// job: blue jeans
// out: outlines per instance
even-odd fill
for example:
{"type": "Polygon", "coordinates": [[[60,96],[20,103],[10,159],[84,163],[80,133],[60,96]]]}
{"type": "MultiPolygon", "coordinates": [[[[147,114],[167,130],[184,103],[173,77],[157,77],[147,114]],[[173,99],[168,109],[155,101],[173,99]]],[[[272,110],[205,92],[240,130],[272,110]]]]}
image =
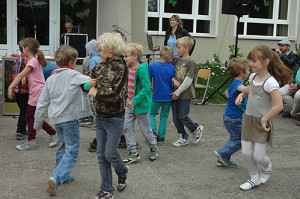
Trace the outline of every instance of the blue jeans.
{"type": "Polygon", "coordinates": [[[120,117],[104,118],[97,116],[96,119],[96,127],[97,149],[98,160],[100,171],[101,179],[102,181],[101,186],[101,190],[110,192],[114,191],[112,184],[112,171],[111,166],[114,168],[117,175],[122,177],[127,174],[128,170],[124,164],[118,152],[117,148],[120,141],[120,137],[123,129],[124,123],[124,116],[120,117]]]}
{"type": "Polygon", "coordinates": [[[156,132],[157,130],[156,122],[156,118],[155,118],[157,113],[161,106],[160,119],[158,134],[158,138],[164,138],[165,136],[167,125],[167,121],[169,116],[169,112],[171,104],[171,102],[158,102],[152,101],[151,108],[149,115],[151,127],[153,132],[156,132]]]}
{"type": "Polygon", "coordinates": [[[241,135],[242,123],[242,119],[240,118],[234,118],[223,115],[223,121],[225,126],[227,130],[230,135],[230,137],[227,143],[222,147],[217,149],[217,152],[223,157],[229,160],[231,156],[233,154],[241,149],[241,135]]]}
{"type": "Polygon", "coordinates": [[[188,139],[188,135],[185,130],[184,127],[185,126],[192,132],[194,132],[197,128],[199,125],[191,120],[188,116],[188,115],[190,112],[190,99],[180,99],[178,100],[174,100],[172,101],[172,105],[173,121],[177,130],[178,134],[180,134],[184,139],[188,139]]]}
{"type": "Polygon", "coordinates": [[[76,163],[78,158],[79,148],[80,144],[79,133],[79,128],[77,119],[76,120],[70,121],[58,124],[55,125],[56,129],[56,131],[59,141],[59,147],[56,153],[56,167],[52,174],[54,176],[56,176],[60,184],[62,184],[69,175],[76,163]]]}

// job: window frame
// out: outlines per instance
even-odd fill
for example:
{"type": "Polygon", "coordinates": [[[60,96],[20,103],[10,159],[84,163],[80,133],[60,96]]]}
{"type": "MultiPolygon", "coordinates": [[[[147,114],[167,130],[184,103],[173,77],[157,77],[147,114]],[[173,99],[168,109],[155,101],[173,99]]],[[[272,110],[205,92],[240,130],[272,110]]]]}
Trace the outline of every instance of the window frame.
{"type": "MultiPolygon", "coordinates": [[[[296,40],[297,34],[297,28],[299,12],[298,7],[299,9],[299,1],[297,0],[289,0],[288,3],[287,18],[286,20],[278,19],[279,13],[279,6],[280,0],[274,0],[273,11],[273,18],[271,19],[257,18],[250,18],[249,15],[245,15],[240,18],[240,22],[245,24],[244,25],[243,30],[243,34],[239,34],[239,38],[244,39],[268,40],[280,40],[285,39],[296,40]],[[257,35],[247,35],[247,23],[265,24],[269,24],[273,25],[273,35],[271,36],[257,35]],[[277,25],[287,25],[288,27],[288,35],[286,36],[278,36],[276,35],[277,31],[277,25]]],[[[237,28],[236,22],[237,24],[237,17],[235,20],[235,33],[237,28]]]]}
{"type": "Polygon", "coordinates": [[[164,13],[164,9],[165,1],[170,1],[168,0],[157,0],[157,5],[158,9],[157,12],[149,12],[148,9],[148,0],[146,0],[145,3],[146,12],[145,13],[145,17],[146,21],[145,26],[145,30],[148,34],[155,35],[165,35],[165,31],[162,30],[163,17],[164,18],[169,18],[173,15],[175,14],[179,15],[182,19],[193,20],[193,32],[189,32],[192,36],[201,37],[217,37],[218,31],[219,8],[219,0],[209,0],[209,8],[208,15],[198,15],[199,0],[191,0],[193,1],[192,6],[192,14],[169,13],[164,13]],[[209,33],[196,33],[197,27],[197,20],[206,20],[210,21],[210,28],[209,33]],[[154,17],[159,18],[159,30],[157,31],[148,31],[148,17],[154,17]]]}

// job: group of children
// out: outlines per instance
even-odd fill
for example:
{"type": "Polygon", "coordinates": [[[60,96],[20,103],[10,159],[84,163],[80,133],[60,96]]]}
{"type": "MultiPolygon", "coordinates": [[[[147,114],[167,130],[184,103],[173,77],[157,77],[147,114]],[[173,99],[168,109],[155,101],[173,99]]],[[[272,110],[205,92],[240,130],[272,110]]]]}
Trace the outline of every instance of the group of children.
{"type": "MultiPolygon", "coordinates": [[[[113,197],[112,166],[118,177],[117,189],[122,192],[127,186],[126,182],[128,171],[127,165],[140,159],[134,134],[134,123],[136,119],[150,149],[149,159],[154,162],[158,157],[158,150],[157,143],[163,143],[165,139],[166,127],[170,109],[172,105],[172,115],[179,138],[172,145],[176,147],[188,145],[188,136],[185,127],[190,131],[193,136],[192,143],[199,143],[204,127],[189,119],[190,105],[190,100],[195,98],[196,65],[189,55],[189,51],[193,45],[193,40],[188,37],[179,38],[176,42],[177,52],[180,57],[172,63],[174,51],[169,47],[163,47],[160,54],[161,58],[160,62],[154,63],[149,66],[142,62],[143,50],[140,44],[132,43],[125,45],[124,41],[120,35],[115,33],[104,33],[97,40],[97,46],[102,63],[97,64],[85,75],[74,70],[78,54],[76,50],[69,46],[62,46],[55,52],[55,59],[59,68],[53,70],[51,75],[45,83],[40,76],[41,65],[45,65],[38,46],[32,47],[33,43],[39,42],[32,38],[27,38],[21,43],[23,52],[29,59],[26,66],[9,87],[8,96],[12,98],[12,88],[27,76],[29,84],[29,99],[26,118],[29,132],[28,142],[16,148],[21,149],[36,149],[35,132],[42,128],[50,134],[53,142],[57,134],[59,141],[59,147],[56,153],[56,167],[48,181],[49,186],[47,191],[51,196],[55,195],[60,184],[74,180],[70,174],[78,158],[79,148],[79,132],[78,119],[92,115],[84,91],[94,98],[94,104],[96,115],[96,132],[98,160],[101,178],[101,188],[94,199],[113,197]],[[125,131],[126,144],[129,151],[129,159],[122,160],[117,149],[123,131],[125,131]],[[43,115],[47,108],[50,123],[55,124],[56,132],[43,120],[43,115]],[[155,116],[160,108],[160,125],[157,133],[155,116]],[[153,98],[152,95],[150,78],[153,84],[153,98]],[[34,56],[38,53],[38,59],[34,56]]],[[[225,126],[231,136],[228,143],[214,152],[218,158],[217,165],[235,167],[236,163],[230,161],[231,156],[241,148],[251,179],[239,187],[245,191],[268,181],[272,168],[272,164],[266,153],[268,143],[272,143],[274,132],[272,120],[282,109],[282,100],[279,93],[279,83],[284,86],[289,80],[290,72],[271,49],[263,45],[254,48],[248,55],[253,73],[250,76],[250,86],[244,86],[242,82],[248,78],[249,74],[249,62],[242,58],[235,58],[230,62],[228,70],[233,80],[228,90],[229,97],[223,118],[225,126]],[[259,177],[256,163],[263,165],[263,171],[259,177]],[[248,103],[243,99],[248,95],[248,103]]]]}

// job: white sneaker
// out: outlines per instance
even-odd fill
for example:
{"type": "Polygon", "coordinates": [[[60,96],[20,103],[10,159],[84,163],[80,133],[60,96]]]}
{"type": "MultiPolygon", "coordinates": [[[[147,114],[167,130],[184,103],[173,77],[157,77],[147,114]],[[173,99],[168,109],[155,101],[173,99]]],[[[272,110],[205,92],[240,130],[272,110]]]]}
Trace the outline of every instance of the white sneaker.
{"type": "Polygon", "coordinates": [[[259,181],[256,183],[252,182],[254,181],[248,180],[244,183],[245,184],[240,185],[240,189],[245,190],[249,190],[256,186],[259,186],[260,185],[260,181],[259,181]]]}
{"type": "Polygon", "coordinates": [[[172,144],[173,146],[178,147],[183,146],[188,144],[188,140],[186,139],[184,139],[180,137],[179,139],[172,144]]]}
{"type": "Polygon", "coordinates": [[[262,172],[260,178],[260,183],[264,184],[267,183],[267,182],[269,179],[272,169],[272,164],[270,161],[269,165],[268,170],[262,170],[262,172]]]}
{"type": "Polygon", "coordinates": [[[193,133],[193,138],[192,143],[196,144],[197,143],[199,142],[202,135],[203,130],[203,126],[199,125],[195,131],[193,133]]]}

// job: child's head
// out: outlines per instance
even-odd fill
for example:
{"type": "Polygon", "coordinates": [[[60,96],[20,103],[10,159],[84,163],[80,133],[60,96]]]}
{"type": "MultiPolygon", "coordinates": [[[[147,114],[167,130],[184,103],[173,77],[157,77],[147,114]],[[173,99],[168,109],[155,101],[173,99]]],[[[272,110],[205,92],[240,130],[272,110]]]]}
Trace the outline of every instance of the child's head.
{"type": "Polygon", "coordinates": [[[124,51],[124,58],[126,62],[127,65],[132,65],[131,61],[136,62],[140,62],[142,58],[143,54],[143,48],[141,44],[135,43],[130,43],[126,45],[124,51]],[[130,56],[130,60],[129,58],[130,56]]]}
{"type": "MultiPolygon", "coordinates": [[[[286,84],[290,81],[291,77],[291,70],[286,67],[282,62],[277,54],[268,47],[264,45],[259,45],[254,48],[250,51],[248,55],[248,59],[251,59],[250,64],[253,69],[254,64],[261,66],[258,70],[260,70],[267,69],[267,70],[280,84],[282,86],[286,84]]],[[[259,72],[260,71],[256,71],[252,70],[255,72],[259,72]]]]}
{"type": "Polygon", "coordinates": [[[174,51],[171,47],[167,46],[164,46],[160,51],[160,58],[166,62],[170,63],[172,61],[174,53],[174,51]]]}
{"type": "Polygon", "coordinates": [[[97,41],[94,39],[90,41],[85,45],[86,50],[88,55],[91,55],[92,52],[97,52],[98,54],[97,41]]]}
{"type": "Polygon", "coordinates": [[[246,77],[247,76],[248,78],[249,73],[249,69],[250,67],[249,62],[245,59],[240,57],[236,57],[231,60],[228,67],[228,71],[231,77],[234,78],[235,78],[242,74],[246,77]]]}
{"type": "Polygon", "coordinates": [[[97,42],[97,46],[99,50],[99,54],[102,58],[102,62],[106,62],[107,58],[112,57],[119,57],[122,55],[125,44],[122,38],[116,34],[115,33],[107,32],[109,33],[104,33],[100,36],[98,37],[97,42]]]}
{"type": "Polygon", "coordinates": [[[187,55],[188,55],[189,52],[192,47],[193,47],[194,43],[193,39],[189,37],[185,36],[186,37],[182,37],[176,40],[176,44],[178,55],[181,57],[187,55]]]}
{"type": "Polygon", "coordinates": [[[39,48],[40,46],[39,42],[35,39],[31,37],[29,37],[22,40],[23,53],[27,56],[35,56],[37,53],[39,63],[44,67],[48,64],[47,63],[45,57],[43,53],[39,48]],[[27,49],[26,51],[23,49],[27,49]]]}
{"type": "Polygon", "coordinates": [[[76,64],[76,61],[78,57],[78,53],[77,50],[70,46],[64,45],[63,45],[59,47],[56,52],[55,55],[56,64],[61,67],[65,66],[69,66],[74,68],[76,64]]]}

